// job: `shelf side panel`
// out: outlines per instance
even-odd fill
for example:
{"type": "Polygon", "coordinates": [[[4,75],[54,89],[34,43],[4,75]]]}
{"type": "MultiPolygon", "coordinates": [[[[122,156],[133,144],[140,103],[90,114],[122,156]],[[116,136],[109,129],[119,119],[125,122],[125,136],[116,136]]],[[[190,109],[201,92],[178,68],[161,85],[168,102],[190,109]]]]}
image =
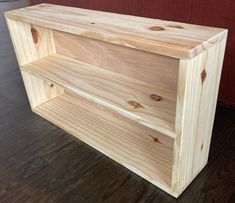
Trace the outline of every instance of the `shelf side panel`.
{"type": "Polygon", "coordinates": [[[223,41],[194,58],[190,60],[181,60],[179,72],[179,80],[176,117],[176,138],[174,148],[173,180],[172,185],[172,191],[178,196],[188,185],[191,182],[207,163],[209,151],[216,106],[219,85],[224,54],[225,48],[226,40],[223,41]]]}
{"type": "MultiPolygon", "coordinates": [[[[23,65],[55,53],[55,48],[53,36],[52,31],[49,29],[22,22],[17,20],[13,20],[8,18],[6,18],[7,23],[10,34],[15,51],[20,69],[23,65]]],[[[61,94],[63,91],[62,89],[55,86],[50,86],[51,84],[23,71],[21,71],[25,87],[31,107],[31,108],[35,108],[36,106],[41,104],[61,94]]]]}
{"type": "Polygon", "coordinates": [[[55,53],[55,47],[52,32],[50,29],[45,28],[33,25],[19,21],[6,18],[7,23],[10,34],[17,58],[18,62],[20,66],[30,62],[41,58],[49,55],[55,53]]]}
{"type": "Polygon", "coordinates": [[[63,94],[64,90],[61,88],[49,82],[50,81],[43,80],[33,75],[22,70],[21,73],[25,86],[26,91],[28,96],[29,101],[32,109],[43,103],[48,101],[54,98],[59,95],[63,94]]]}

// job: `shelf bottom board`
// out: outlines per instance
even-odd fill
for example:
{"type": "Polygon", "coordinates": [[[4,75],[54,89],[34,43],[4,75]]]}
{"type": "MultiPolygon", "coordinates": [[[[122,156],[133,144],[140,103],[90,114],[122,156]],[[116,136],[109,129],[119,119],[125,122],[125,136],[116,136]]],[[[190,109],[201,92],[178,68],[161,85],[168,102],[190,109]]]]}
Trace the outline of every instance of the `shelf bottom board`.
{"type": "Polygon", "coordinates": [[[173,157],[173,139],[158,133],[139,124],[125,118],[113,112],[108,112],[102,107],[98,106],[83,98],[73,95],[69,93],[65,93],[33,109],[34,112],[40,115],[78,138],[116,161],[160,188],[169,193],[170,193],[173,157]]]}

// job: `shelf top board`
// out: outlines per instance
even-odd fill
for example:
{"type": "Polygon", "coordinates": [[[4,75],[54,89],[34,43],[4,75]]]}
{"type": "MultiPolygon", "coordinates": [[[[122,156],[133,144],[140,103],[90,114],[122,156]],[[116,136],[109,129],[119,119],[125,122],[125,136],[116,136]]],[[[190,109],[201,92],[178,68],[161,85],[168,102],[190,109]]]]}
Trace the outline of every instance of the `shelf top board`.
{"type": "Polygon", "coordinates": [[[137,49],[177,58],[184,59],[189,59],[194,57],[223,39],[227,37],[227,30],[225,29],[194,25],[190,24],[167,21],[126,15],[76,8],[47,4],[40,4],[33,6],[19,9],[6,12],[5,15],[8,18],[21,21],[32,24],[75,34],[82,36],[104,41],[119,45],[125,46],[137,49]]]}

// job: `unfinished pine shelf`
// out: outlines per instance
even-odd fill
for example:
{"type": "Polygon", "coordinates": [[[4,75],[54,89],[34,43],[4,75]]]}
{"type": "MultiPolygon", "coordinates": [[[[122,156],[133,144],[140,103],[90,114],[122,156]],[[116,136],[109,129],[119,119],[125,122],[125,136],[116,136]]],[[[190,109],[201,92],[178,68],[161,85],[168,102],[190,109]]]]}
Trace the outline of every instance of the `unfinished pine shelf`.
{"type": "Polygon", "coordinates": [[[178,197],[182,192],[207,163],[219,84],[227,35],[227,30],[223,29],[137,17],[47,4],[38,5],[11,11],[5,13],[6,18],[22,75],[32,110],[43,117],[95,148],[173,196],[178,197]]]}

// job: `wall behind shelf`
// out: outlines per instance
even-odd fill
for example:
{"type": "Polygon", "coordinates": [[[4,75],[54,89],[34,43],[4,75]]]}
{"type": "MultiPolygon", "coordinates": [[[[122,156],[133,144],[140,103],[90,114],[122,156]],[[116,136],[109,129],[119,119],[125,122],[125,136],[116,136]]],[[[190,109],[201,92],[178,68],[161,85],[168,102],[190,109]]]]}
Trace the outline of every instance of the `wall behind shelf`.
{"type": "Polygon", "coordinates": [[[72,0],[29,0],[31,5],[37,4],[45,2],[50,3],[91,9],[134,15],[176,21],[204,25],[226,28],[229,29],[229,33],[223,69],[219,93],[219,101],[224,104],[235,106],[235,35],[235,25],[234,21],[235,17],[235,1],[231,0],[191,0],[160,0],[156,1],[150,0],[120,0],[116,1],[104,0],[78,0],[80,1],[72,0]]]}

